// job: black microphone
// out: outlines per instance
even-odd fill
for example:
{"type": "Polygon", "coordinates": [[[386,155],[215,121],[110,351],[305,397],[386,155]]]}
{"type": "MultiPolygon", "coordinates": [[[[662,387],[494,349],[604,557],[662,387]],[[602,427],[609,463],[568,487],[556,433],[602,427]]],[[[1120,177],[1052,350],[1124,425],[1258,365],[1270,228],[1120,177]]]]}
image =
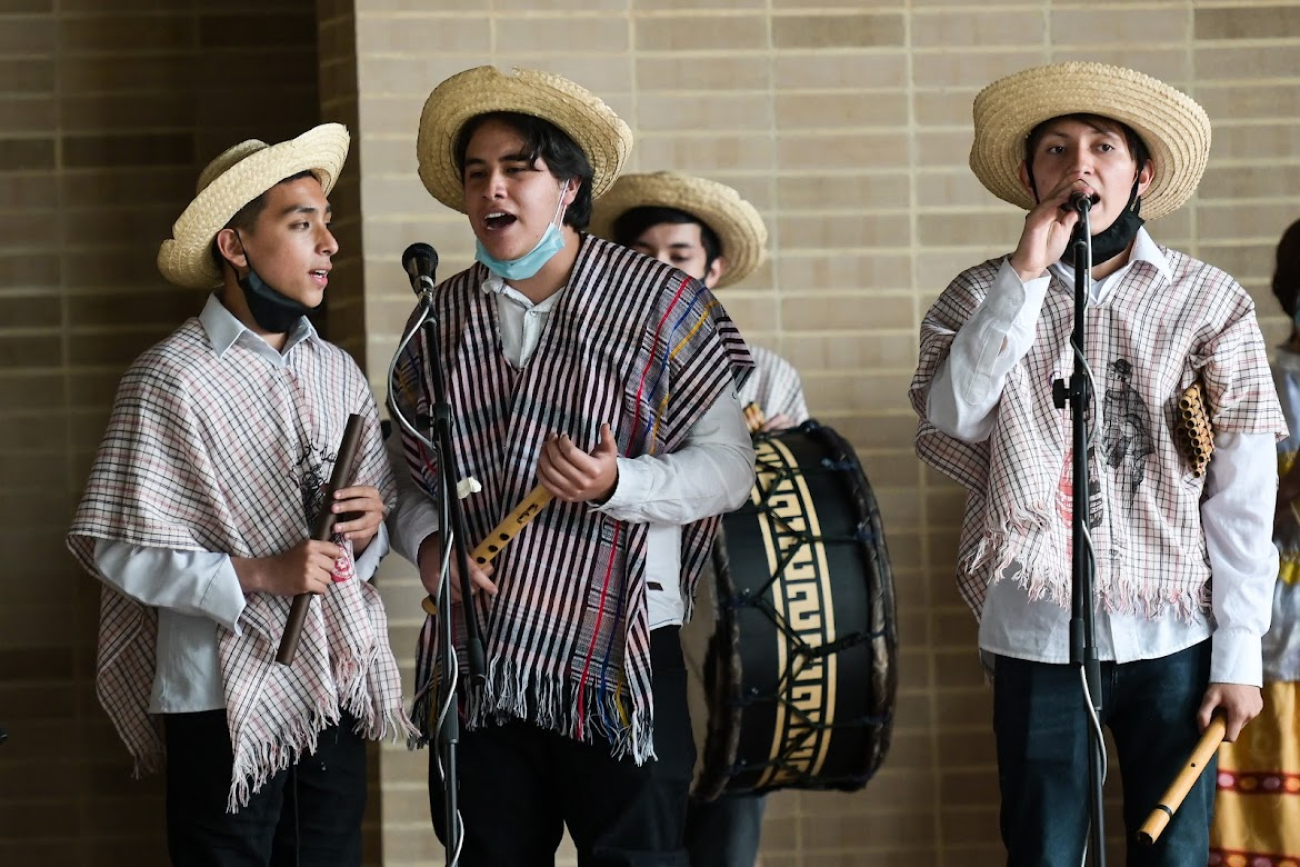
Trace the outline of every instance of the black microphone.
{"type": "Polygon", "coordinates": [[[417,295],[422,295],[427,291],[431,291],[435,285],[435,274],[439,258],[435,249],[429,244],[418,242],[409,246],[402,255],[402,266],[410,278],[412,289],[417,295]]]}
{"type": "Polygon", "coordinates": [[[1081,212],[1089,210],[1100,201],[1100,196],[1095,193],[1090,195],[1086,194],[1082,191],[1075,191],[1071,193],[1069,200],[1069,207],[1073,209],[1081,212]]]}

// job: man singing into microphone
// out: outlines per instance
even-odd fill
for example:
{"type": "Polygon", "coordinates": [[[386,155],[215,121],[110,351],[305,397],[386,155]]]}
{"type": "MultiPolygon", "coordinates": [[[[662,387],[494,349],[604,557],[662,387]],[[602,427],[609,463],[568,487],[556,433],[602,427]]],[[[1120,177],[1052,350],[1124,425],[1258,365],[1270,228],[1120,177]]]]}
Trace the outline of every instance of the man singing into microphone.
{"type": "MultiPolygon", "coordinates": [[[[486,685],[464,691],[459,794],[466,867],[550,864],[566,825],[584,865],[681,865],[683,826],[694,755],[678,626],[688,617],[696,579],[715,535],[719,514],[737,508],[751,490],[754,456],[736,391],[753,367],[748,352],[723,308],[704,285],[670,266],[586,234],[593,199],[612,185],[631,147],[631,131],[601,100],[572,82],[543,72],[479,67],[444,80],[430,95],[421,119],[417,148],[420,177],[436,200],[467,215],[477,242],[477,264],[437,286],[433,295],[458,470],[484,487],[463,501],[470,549],[539,484],[556,497],[493,561],[491,570],[471,565],[474,597],[463,601],[481,626],[487,658],[486,685]]],[[[409,437],[404,443],[410,479],[392,523],[395,548],[418,564],[425,589],[437,593],[443,539],[430,498],[440,489],[433,457],[409,437]]],[[[398,359],[397,403],[411,419],[428,410],[432,392],[423,337],[398,359]]],[[[432,620],[419,650],[416,719],[427,725],[434,648],[432,620]]],[[[435,827],[444,841],[443,782],[431,757],[430,790],[435,827]]],[[[465,638],[458,581],[453,581],[451,612],[458,642],[465,638]]]]}
{"type": "Polygon", "coordinates": [[[408,733],[382,600],[368,582],[388,547],[382,517],[395,492],[372,392],[352,357],[321,339],[305,315],[322,303],[336,246],[328,197],[348,154],[349,134],[340,124],[324,124],[284,143],[245,141],[217,156],[199,176],[198,192],[158,251],[158,267],[167,281],[189,290],[213,290],[202,311],[136,360],[121,381],[109,425],[68,537],[79,563],[103,582],[97,686],[100,699],[141,770],[166,769],[167,837],[172,864],[202,867],[266,867],[291,863],[314,867],[359,867],[367,786],[367,739],[408,733]],[[350,486],[324,497],[348,416],[364,419],[350,486]],[[274,661],[293,596],[314,593],[292,667],[274,661]],[[332,541],[312,540],[309,529],[325,508],[340,514],[332,541]]]}
{"type": "MultiPolygon", "coordinates": [[[[1209,118],[1191,98],[1141,73],[1094,63],[1067,63],[1027,70],[991,84],[975,99],[971,168],[988,190],[1028,211],[1015,252],[965,270],[944,291],[922,322],[919,365],[909,395],[920,416],[916,449],[923,460],[968,488],[958,561],[958,587],[979,621],[979,646],[993,676],[995,733],[1002,798],[1001,829],[1010,865],[1079,865],[1088,834],[1088,715],[1070,650],[1072,462],[1070,412],[1054,407],[1052,382],[1070,376],[1075,274],[1064,256],[1079,215],[1071,196],[1089,197],[1094,268],[1083,328],[1092,393],[1087,460],[1091,500],[1086,520],[1096,564],[1096,639],[1102,666],[1103,723],[1112,729],[1122,773],[1128,840],[1184,764],[1213,713],[1224,714],[1229,740],[1261,709],[1261,637],[1268,627],[1277,556],[1271,541],[1276,439],[1285,430],[1252,300],[1227,273],[1153,241],[1142,222],[1172,213],[1194,193],[1208,157],[1209,118]],[[1198,381],[1205,390],[1215,447],[1205,476],[1197,476],[1172,431],[1179,393],[1198,381]]],[[[1188,865],[1206,862],[1215,775],[1205,773],[1153,848],[1129,847],[1128,865],[1188,865]]]]}

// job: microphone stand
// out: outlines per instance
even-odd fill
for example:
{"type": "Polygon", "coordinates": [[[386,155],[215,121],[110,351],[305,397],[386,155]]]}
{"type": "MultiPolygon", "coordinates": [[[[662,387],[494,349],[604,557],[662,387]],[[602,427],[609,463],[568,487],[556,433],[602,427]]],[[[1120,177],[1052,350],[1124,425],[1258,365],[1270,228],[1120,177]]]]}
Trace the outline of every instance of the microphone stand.
{"type": "Polygon", "coordinates": [[[1070,202],[1080,215],[1071,241],[1075,278],[1075,299],[1073,330],[1070,338],[1074,359],[1073,373],[1068,381],[1058,379],[1053,382],[1053,401],[1058,410],[1070,405],[1072,428],[1072,607],[1070,623],[1070,664],[1081,669],[1086,690],[1085,701],[1091,702],[1088,738],[1090,796],[1090,847],[1095,867],[1104,867],[1106,862],[1103,806],[1104,752],[1100,723],[1102,704],[1100,669],[1095,638],[1094,599],[1095,563],[1087,524],[1090,504],[1086,418],[1093,387],[1088,371],[1084,347],[1084,317],[1091,284],[1092,253],[1090,223],[1091,198],[1085,195],[1077,195],[1070,202]]]}
{"type": "MultiPolygon", "coordinates": [[[[434,286],[432,275],[422,275],[412,281],[419,284],[419,314],[403,336],[389,371],[389,409],[401,427],[435,452],[441,489],[440,532],[452,531],[452,551],[456,559],[461,583],[463,615],[472,688],[480,688],[486,681],[485,655],[476,617],[472,606],[464,519],[457,488],[458,473],[451,441],[452,415],[446,398],[436,316],[433,311],[432,291],[434,286]],[[417,422],[429,430],[426,437],[402,415],[393,396],[392,380],[396,362],[408,343],[422,329],[424,334],[433,400],[430,417],[418,417],[417,422]]],[[[458,762],[459,728],[458,661],[452,631],[449,558],[444,547],[441,565],[438,596],[439,610],[436,658],[442,665],[438,694],[435,698],[437,729],[435,735],[442,772],[446,865],[458,863],[463,829],[459,825],[458,794],[459,772],[458,762]]]]}

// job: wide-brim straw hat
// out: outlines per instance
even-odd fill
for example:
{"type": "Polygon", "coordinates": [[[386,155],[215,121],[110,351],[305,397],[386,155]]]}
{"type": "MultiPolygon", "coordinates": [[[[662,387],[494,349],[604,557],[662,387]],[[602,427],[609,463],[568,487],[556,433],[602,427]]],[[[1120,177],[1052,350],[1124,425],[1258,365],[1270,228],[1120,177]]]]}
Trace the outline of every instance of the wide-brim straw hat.
{"type": "Polygon", "coordinates": [[[545,119],[566,133],[584,152],[593,170],[591,195],[595,200],[614,183],[631,150],[633,139],[630,129],[607,104],[590,92],[564,77],[538,70],[516,69],[509,75],[491,66],[481,66],[457,74],[440,83],[427,98],[421,116],[417,144],[419,175],[428,191],[443,204],[464,214],[465,210],[462,174],[456,164],[454,149],[462,128],[476,116],[494,112],[514,112],[545,119]]]}
{"type": "Polygon", "coordinates": [[[1165,216],[1184,204],[1198,186],[1206,165],[1211,141],[1211,122],[1202,107],[1187,95],[1158,80],[1133,70],[1094,62],[1069,62],[1029,69],[995,81],[977,95],[973,104],[974,136],[969,165],[985,187],[1001,199],[1029,210],[1036,206],[1031,194],[1022,184],[1017,171],[1024,160],[1026,137],[1040,123],[1066,114],[1092,114],[1122,122],[1132,128],[1146,144],[1154,164],[1154,177],[1142,200],[1141,216],[1149,220],[1165,216]]]}
{"type": "Polygon", "coordinates": [[[625,213],[638,207],[669,207],[688,213],[713,230],[718,236],[727,267],[717,284],[719,288],[739,282],[756,270],[765,258],[768,236],[766,227],[757,209],[734,189],[716,181],[679,173],[663,171],[625,175],[593,206],[591,233],[613,241],[613,224],[625,213]]]}
{"type": "Polygon", "coordinates": [[[162,242],[157,259],[159,270],[169,282],[187,288],[213,288],[222,284],[222,276],[210,253],[216,235],[243,207],[286,178],[305,171],[313,172],[326,195],[333,188],[348,154],[350,139],[346,126],[327,122],[291,140],[272,145],[256,140],[247,140],[228,149],[209,163],[199,177],[196,196],[174,224],[171,238],[162,242]]]}

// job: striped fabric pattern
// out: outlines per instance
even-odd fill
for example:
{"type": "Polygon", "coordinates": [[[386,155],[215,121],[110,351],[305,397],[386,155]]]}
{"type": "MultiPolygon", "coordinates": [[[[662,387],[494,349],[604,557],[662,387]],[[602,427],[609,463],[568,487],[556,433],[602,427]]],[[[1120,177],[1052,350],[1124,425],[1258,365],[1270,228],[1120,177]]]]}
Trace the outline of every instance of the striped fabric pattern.
{"type": "MultiPolygon", "coordinates": [[[[742,384],[752,366],[747,348],[717,299],[699,283],[669,266],[585,234],[570,280],[526,369],[514,370],[500,353],[496,301],[481,288],[488,271],[478,265],[445,281],[435,292],[440,342],[455,425],[453,443],[461,476],[477,478],[484,489],[464,501],[470,544],[480,540],[537,484],[536,469],[546,436],[567,433],[584,451],[596,448],[601,422],[609,422],[623,457],[671,453],[681,445],[689,429],[722,394],[742,384]]],[[[512,716],[589,743],[596,735],[611,742],[614,756],[632,755],[638,763],[653,755],[650,663],[645,581],[645,525],[620,522],[582,505],[555,500],[494,560],[497,597],[477,596],[474,608],[483,630],[489,669],[486,689],[468,695],[467,712],[471,727],[512,716]]],[[[426,348],[421,338],[399,361],[397,399],[414,413],[427,413],[430,401],[426,348]]],[[[716,517],[683,527],[682,592],[688,601],[718,526],[716,517]]],[[[416,720],[425,723],[434,668],[433,619],[429,619],[418,651],[416,720]]],[[[436,466],[409,436],[405,444],[412,473],[427,491],[436,491],[436,466]]]]}
{"type": "MultiPolygon", "coordinates": [[[[1184,615],[1208,606],[1209,567],[1198,507],[1205,479],[1194,477],[1173,443],[1172,425],[1178,395],[1199,376],[1206,388],[1215,432],[1286,433],[1251,297],[1226,272],[1163,247],[1172,280],[1147,261],[1136,261],[1102,303],[1086,308],[1086,352],[1093,375],[1090,531],[1097,557],[1097,594],[1108,611],[1153,616],[1167,608],[1184,615]]],[[[967,444],[945,435],[926,420],[926,392],[956,333],[985,298],[1002,261],[987,261],[959,275],[928,312],[922,324],[920,358],[909,396],[920,419],[916,441],[919,457],[969,490],[958,555],[958,589],[978,618],[989,584],[1011,574],[1034,599],[1049,598],[1067,608],[1070,602],[1071,431],[1069,413],[1053,407],[1052,381],[1072,375],[1073,289],[1053,274],[1030,351],[1009,374],[997,408],[998,420],[988,441],[967,444]]]]}
{"type": "Polygon", "coordinates": [[[793,425],[799,425],[810,418],[798,373],[790,363],[774,352],[762,347],[751,345],[750,350],[756,368],[739,392],[739,398],[742,405],[757,403],[766,418],[770,419],[778,415],[785,415],[793,425]]]}
{"type": "MultiPolygon", "coordinates": [[[[79,562],[99,579],[92,557],[97,538],[176,550],[223,552],[243,558],[280,554],[306,537],[323,498],[348,413],[361,414],[365,425],[353,483],[376,486],[390,505],[396,493],[383,447],[374,399],[360,370],[343,350],[312,337],[290,351],[287,368],[276,368],[237,343],[218,358],[196,317],[137,359],[123,377],[108,426],[67,541],[79,562]]],[[[228,807],[233,811],[272,774],[292,763],[344,709],[356,715],[369,738],[408,733],[397,666],[387,642],[387,621],[377,590],[354,576],[349,543],[330,591],[311,605],[296,660],[290,668],[274,662],[292,599],[251,593],[239,622],[240,636],[219,626],[219,653],[235,761],[228,807]]],[[[157,613],[121,595],[103,583],[97,685],[101,701],[142,772],[159,770],[164,759],[159,720],[147,710],[154,675],[157,613]]]]}

